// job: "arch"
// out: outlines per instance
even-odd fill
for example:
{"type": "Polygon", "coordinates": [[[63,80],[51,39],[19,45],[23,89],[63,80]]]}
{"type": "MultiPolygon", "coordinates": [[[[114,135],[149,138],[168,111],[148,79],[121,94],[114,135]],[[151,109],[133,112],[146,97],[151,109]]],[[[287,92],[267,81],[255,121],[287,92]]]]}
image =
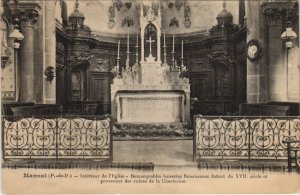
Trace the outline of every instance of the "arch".
{"type": "Polygon", "coordinates": [[[157,30],[156,26],[152,23],[148,23],[150,24],[146,25],[144,32],[144,36],[148,35],[154,37],[158,36],[157,35],[157,30]]]}

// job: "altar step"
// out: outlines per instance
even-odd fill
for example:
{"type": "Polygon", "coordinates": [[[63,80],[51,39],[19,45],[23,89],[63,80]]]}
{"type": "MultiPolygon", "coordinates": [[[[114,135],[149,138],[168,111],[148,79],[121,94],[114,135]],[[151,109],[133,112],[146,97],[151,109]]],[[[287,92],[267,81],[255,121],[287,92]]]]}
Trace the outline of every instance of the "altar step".
{"type": "Polygon", "coordinates": [[[176,140],[181,139],[192,139],[193,137],[193,132],[192,128],[184,124],[180,123],[155,123],[151,124],[139,123],[115,123],[114,127],[113,128],[113,139],[116,140],[168,140],[172,139],[176,140]]]}

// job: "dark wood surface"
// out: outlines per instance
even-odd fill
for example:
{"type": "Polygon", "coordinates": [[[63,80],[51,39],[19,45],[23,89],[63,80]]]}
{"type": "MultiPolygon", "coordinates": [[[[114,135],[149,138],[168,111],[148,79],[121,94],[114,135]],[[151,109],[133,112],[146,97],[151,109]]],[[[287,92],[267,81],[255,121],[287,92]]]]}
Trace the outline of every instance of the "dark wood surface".
{"type": "Polygon", "coordinates": [[[239,113],[239,115],[244,116],[290,116],[291,114],[290,107],[288,106],[277,105],[259,104],[240,104],[239,113]]]}

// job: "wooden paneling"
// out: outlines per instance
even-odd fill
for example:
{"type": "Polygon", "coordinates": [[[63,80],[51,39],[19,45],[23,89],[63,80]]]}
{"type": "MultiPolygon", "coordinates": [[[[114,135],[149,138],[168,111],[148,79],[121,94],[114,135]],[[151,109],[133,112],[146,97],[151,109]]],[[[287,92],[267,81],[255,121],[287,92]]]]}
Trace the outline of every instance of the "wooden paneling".
{"type": "Polygon", "coordinates": [[[192,74],[190,82],[191,86],[191,93],[192,97],[196,97],[200,100],[208,99],[209,98],[214,95],[213,92],[213,77],[212,72],[208,72],[206,73],[196,73],[192,74]]]}
{"type": "Polygon", "coordinates": [[[90,73],[90,78],[88,86],[89,90],[89,100],[94,101],[109,102],[110,100],[110,85],[111,81],[109,73],[92,72],[94,73],[90,73]]]}
{"type": "Polygon", "coordinates": [[[65,38],[58,33],[56,35],[57,40],[56,43],[56,103],[62,105],[63,105],[66,103],[68,94],[67,91],[68,88],[67,87],[68,83],[66,75],[66,58],[67,42],[66,38],[65,38]]]}

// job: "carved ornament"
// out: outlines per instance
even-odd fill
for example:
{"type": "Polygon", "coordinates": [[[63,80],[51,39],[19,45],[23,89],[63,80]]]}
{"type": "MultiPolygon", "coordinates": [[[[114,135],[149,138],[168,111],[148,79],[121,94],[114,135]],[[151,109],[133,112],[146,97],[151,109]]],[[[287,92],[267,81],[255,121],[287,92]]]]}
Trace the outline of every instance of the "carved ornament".
{"type": "Polygon", "coordinates": [[[33,2],[23,1],[10,1],[8,4],[11,10],[13,15],[17,16],[21,20],[22,26],[26,26],[33,27],[33,25],[37,22],[41,11],[41,7],[38,1],[33,2]]]}
{"type": "Polygon", "coordinates": [[[207,55],[210,60],[210,63],[213,64],[216,62],[220,62],[220,63],[225,65],[226,66],[230,66],[234,64],[235,62],[235,60],[231,59],[229,55],[226,54],[226,52],[213,52],[207,55]]]}

